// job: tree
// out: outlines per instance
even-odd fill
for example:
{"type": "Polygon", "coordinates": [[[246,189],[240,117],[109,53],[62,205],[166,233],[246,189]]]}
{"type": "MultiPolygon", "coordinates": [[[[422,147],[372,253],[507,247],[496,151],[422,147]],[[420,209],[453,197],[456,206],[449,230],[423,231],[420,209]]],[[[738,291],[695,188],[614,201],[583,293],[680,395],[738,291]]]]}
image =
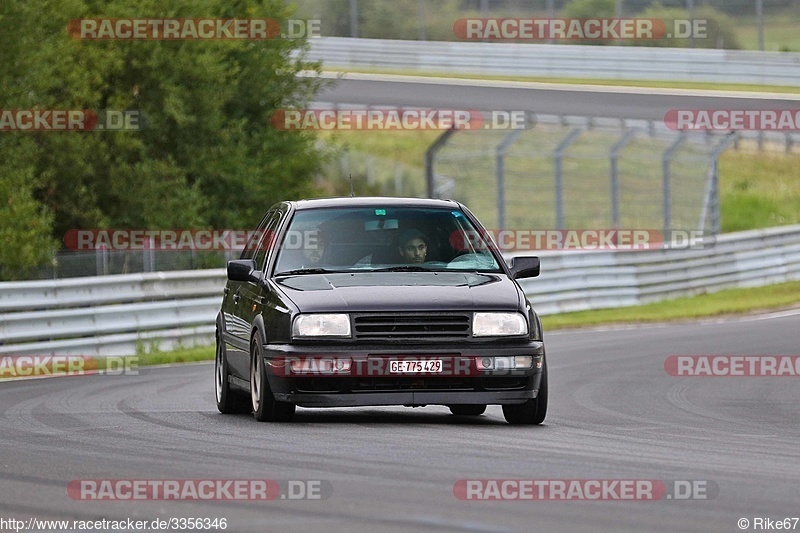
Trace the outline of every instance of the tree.
{"type": "Polygon", "coordinates": [[[71,38],[66,29],[71,18],[274,18],[284,23],[293,13],[283,0],[191,0],[187,1],[129,0],[62,0],[56,9],[46,9],[26,0],[3,0],[0,7],[0,101],[5,109],[77,109],[137,111],[143,127],[138,131],[48,132],[0,132],[17,139],[0,143],[0,159],[18,161],[30,197],[41,204],[33,212],[51,215],[53,236],[60,239],[68,229],[108,227],[163,228],[252,227],[271,203],[280,199],[314,195],[313,179],[322,155],[312,134],[278,131],[270,125],[270,116],[280,108],[306,106],[322,83],[315,78],[296,76],[302,70],[319,70],[319,65],[303,60],[306,41],[279,38],[263,41],[237,40],[122,41],[80,40],[71,38]]]}
{"type": "Polygon", "coordinates": [[[10,155],[3,158],[3,169],[0,181],[0,257],[0,280],[10,280],[23,278],[30,273],[32,267],[43,264],[52,259],[57,243],[51,236],[52,216],[41,204],[34,199],[32,190],[35,183],[33,166],[27,163],[28,154],[36,148],[28,139],[14,139],[0,134],[0,153],[10,155]]]}

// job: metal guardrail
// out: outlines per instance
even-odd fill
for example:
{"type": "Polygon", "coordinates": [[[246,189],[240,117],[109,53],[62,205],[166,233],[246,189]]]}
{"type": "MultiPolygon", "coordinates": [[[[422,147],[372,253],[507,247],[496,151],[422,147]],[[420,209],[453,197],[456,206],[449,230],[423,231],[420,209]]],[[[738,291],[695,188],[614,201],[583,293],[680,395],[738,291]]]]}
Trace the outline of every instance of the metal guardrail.
{"type": "Polygon", "coordinates": [[[714,292],[725,288],[752,287],[800,279],[800,225],[720,235],[705,249],[668,249],[645,251],[592,251],[541,253],[542,272],[539,278],[532,280],[521,280],[521,285],[539,313],[544,314],[644,304],[665,299],[714,292]]]}
{"type": "MultiPolygon", "coordinates": [[[[0,355],[44,354],[129,355],[143,348],[171,349],[179,345],[188,346],[214,343],[214,318],[219,309],[225,278],[224,269],[154,273],[45,281],[0,283],[0,355]]],[[[617,251],[541,252],[542,273],[539,278],[522,280],[521,284],[540,314],[631,305],[728,288],[755,286],[800,279],[800,225],[722,235],[705,249],[666,249],[647,251],[617,251]]]]}
{"type": "Polygon", "coordinates": [[[630,80],[654,80],[741,83],[775,85],[800,85],[800,53],[618,46],[551,45],[543,44],[419,41],[323,37],[310,40],[309,60],[322,61],[326,67],[353,68],[375,68],[413,70],[421,72],[550,77],[564,77],[630,80]]]}
{"type": "Polygon", "coordinates": [[[219,310],[225,279],[225,269],[214,269],[76,278],[57,280],[0,283],[0,354],[42,354],[129,355],[141,350],[169,350],[177,347],[210,344],[214,339],[214,318],[219,310]]]}

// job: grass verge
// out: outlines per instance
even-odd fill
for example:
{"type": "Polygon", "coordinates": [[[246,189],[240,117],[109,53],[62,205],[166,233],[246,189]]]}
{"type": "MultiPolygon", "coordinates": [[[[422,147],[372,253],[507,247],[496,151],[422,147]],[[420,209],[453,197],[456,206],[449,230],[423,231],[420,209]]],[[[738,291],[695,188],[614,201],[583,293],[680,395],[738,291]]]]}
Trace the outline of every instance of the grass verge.
{"type": "Polygon", "coordinates": [[[666,300],[638,306],[575,312],[542,316],[542,321],[545,332],[561,329],[628,323],[634,324],[718,317],[779,309],[797,305],[800,300],[800,282],[788,282],[763,287],[728,289],[710,294],[666,300]]]}
{"type": "Polygon", "coordinates": [[[70,374],[93,374],[99,372],[108,372],[112,374],[126,373],[135,370],[140,367],[176,363],[183,363],[214,360],[215,349],[212,345],[180,349],[168,352],[155,351],[150,353],[140,353],[134,356],[54,356],[40,355],[24,356],[0,357],[0,382],[18,378],[41,377],[70,374]]]}
{"type": "Polygon", "coordinates": [[[157,351],[152,353],[138,354],[138,366],[149,366],[166,364],[194,362],[214,360],[215,354],[215,349],[214,345],[208,345],[189,348],[182,348],[174,351],[164,352],[157,351]]]}
{"type": "Polygon", "coordinates": [[[675,89],[721,91],[746,92],[760,92],[794,94],[800,94],[800,87],[789,86],[731,83],[689,82],[658,80],[629,80],[555,77],[517,76],[491,75],[483,74],[422,72],[414,70],[384,69],[378,68],[339,68],[325,66],[325,72],[398,75],[476,80],[530,82],[551,84],[635,87],[658,89],[675,89]]]}

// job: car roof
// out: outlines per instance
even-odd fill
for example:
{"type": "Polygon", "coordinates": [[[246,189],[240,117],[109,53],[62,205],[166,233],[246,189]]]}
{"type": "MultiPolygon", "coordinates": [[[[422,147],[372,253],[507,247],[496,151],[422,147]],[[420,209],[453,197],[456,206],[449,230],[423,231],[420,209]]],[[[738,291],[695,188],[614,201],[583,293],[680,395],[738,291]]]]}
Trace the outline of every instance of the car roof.
{"type": "Polygon", "coordinates": [[[337,197],[329,198],[309,199],[289,202],[295,209],[299,210],[334,207],[412,207],[435,208],[447,208],[451,209],[461,207],[458,203],[452,200],[431,199],[423,198],[393,197],[337,197]]]}

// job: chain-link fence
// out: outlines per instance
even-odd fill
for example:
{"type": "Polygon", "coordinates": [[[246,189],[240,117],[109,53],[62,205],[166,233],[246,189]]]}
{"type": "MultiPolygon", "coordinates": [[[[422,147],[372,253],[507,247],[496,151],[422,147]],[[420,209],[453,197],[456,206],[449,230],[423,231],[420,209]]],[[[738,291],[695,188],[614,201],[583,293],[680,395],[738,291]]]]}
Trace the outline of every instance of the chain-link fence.
{"type": "Polygon", "coordinates": [[[58,251],[50,264],[39,268],[29,276],[29,279],[50,279],[149,272],[217,268],[224,268],[228,260],[238,257],[240,251],[172,250],[118,250],[99,249],[82,251],[58,251]]]}
{"type": "Polygon", "coordinates": [[[352,178],[355,195],[428,196],[458,199],[469,206],[487,226],[498,229],[511,228],[637,228],[699,231],[708,235],[719,233],[718,157],[726,150],[800,153],[800,136],[795,132],[743,131],[733,134],[722,132],[679,132],[668,128],[663,121],[628,120],[540,115],[530,115],[528,128],[509,130],[488,129],[448,131],[428,150],[428,169],[354,151],[345,151],[326,168],[325,179],[339,183],[338,194],[348,194],[347,183],[352,178]]]}
{"type": "Polygon", "coordinates": [[[722,152],[732,146],[739,134],[680,133],[657,127],[652,122],[608,120],[538,115],[532,127],[518,130],[476,130],[447,132],[442,143],[430,150],[429,185],[432,196],[454,198],[467,204],[487,226],[498,229],[601,229],[640,228],[664,231],[677,230],[697,231],[709,235],[719,233],[719,209],[717,159],[722,152]]]}
{"type": "MultiPolygon", "coordinates": [[[[676,47],[699,47],[779,51],[800,51],[800,0],[615,0],[590,2],[583,0],[391,0],[296,0],[299,16],[320,20],[322,36],[360,37],[382,39],[433,40],[458,41],[453,24],[461,18],[528,18],[587,17],[658,18],[709,20],[711,32],[706,39],[674,38],[657,45],[676,47]]],[[[640,41],[627,42],[623,40],[612,44],[647,44],[640,41]]]]}

